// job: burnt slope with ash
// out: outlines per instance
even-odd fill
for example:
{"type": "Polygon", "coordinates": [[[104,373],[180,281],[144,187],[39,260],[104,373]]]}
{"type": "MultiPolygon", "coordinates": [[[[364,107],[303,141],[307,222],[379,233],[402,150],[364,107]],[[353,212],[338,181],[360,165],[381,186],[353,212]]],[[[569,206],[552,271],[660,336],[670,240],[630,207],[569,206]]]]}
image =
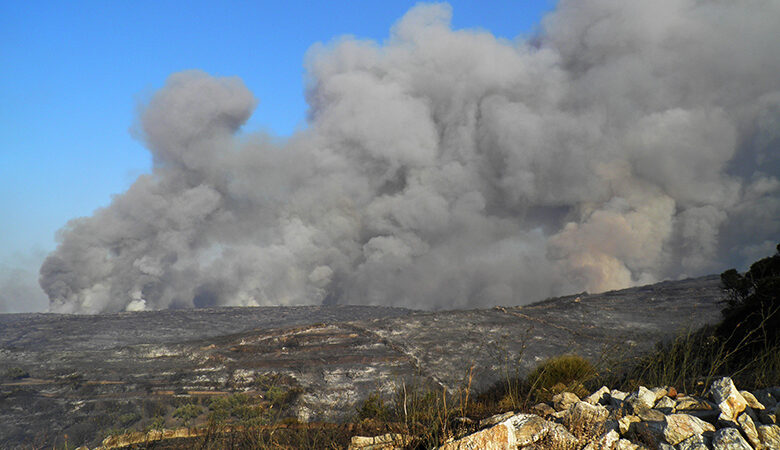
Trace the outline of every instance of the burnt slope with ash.
{"type": "Polygon", "coordinates": [[[507,370],[527,371],[542,359],[571,351],[595,360],[605,355],[638,353],[649,350],[656,341],[719,320],[721,294],[718,278],[712,276],[591,295],[585,294],[556,298],[526,306],[438,312],[423,312],[396,308],[341,306],[201,309],[80,316],[45,314],[0,315],[0,375],[17,368],[31,377],[0,380],[0,446],[11,447],[24,443],[51,443],[67,434],[71,443],[95,443],[114,429],[141,429],[160,419],[165,426],[176,426],[171,412],[179,405],[242,392],[264,396],[258,380],[277,375],[299,393],[288,412],[304,420],[336,420],[349,418],[358,403],[373,391],[390,395],[401,380],[429,383],[456,389],[473,367],[477,390],[500,380],[507,370]]]}

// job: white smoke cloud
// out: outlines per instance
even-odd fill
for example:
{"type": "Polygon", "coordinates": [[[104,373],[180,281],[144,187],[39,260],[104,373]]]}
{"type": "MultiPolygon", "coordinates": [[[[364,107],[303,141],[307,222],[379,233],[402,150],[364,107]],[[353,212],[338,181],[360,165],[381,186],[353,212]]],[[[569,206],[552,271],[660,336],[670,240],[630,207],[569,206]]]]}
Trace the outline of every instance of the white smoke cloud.
{"type": "Polygon", "coordinates": [[[309,126],[281,143],[266,135],[235,135],[257,103],[241,81],[192,71],[172,75],[139,116],[139,132],[155,158],[152,174],[141,176],[128,191],[89,218],[74,219],[61,231],[60,244],[41,267],[41,283],[55,311],[92,312],[218,305],[276,305],[328,303],[376,304],[429,308],[455,308],[524,303],[548,296],[584,290],[597,291],[685,275],[698,275],[744,264],[780,235],[780,27],[780,3],[760,0],[740,2],[677,0],[659,1],[565,0],[544,20],[542,33],[527,41],[508,42],[483,31],[451,30],[448,5],[418,5],[394,26],[385,44],[348,38],[312,47],[306,59],[309,126]]]}

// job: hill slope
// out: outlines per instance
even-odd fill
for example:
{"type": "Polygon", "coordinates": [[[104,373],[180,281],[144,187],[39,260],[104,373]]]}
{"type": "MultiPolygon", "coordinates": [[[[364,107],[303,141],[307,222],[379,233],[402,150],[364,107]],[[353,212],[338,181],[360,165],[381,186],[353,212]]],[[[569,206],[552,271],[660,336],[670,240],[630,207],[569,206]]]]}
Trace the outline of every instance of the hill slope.
{"type": "Polygon", "coordinates": [[[2,380],[0,386],[0,446],[8,447],[26,443],[50,443],[67,433],[71,443],[94,442],[114,428],[141,428],[160,416],[171,422],[171,410],[181,403],[239,392],[267,394],[265,380],[274,379],[301,393],[288,408],[302,420],[337,420],[347,418],[371,391],[391,393],[402,379],[437,384],[451,389],[460,385],[472,369],[477,390],[499,381],[506,370],[527,371],[544,358],[573,351],[591,359],[648,351],[656,341],[719,319],[721,293],[717,275],[591,295],[583,294],[552,299],[525,306],[460,311],[426,312],[384,307],[332,306],[179,310],[83,316],[47,314],[0,314],[0,375],[16,367],[31,375],[27,378],[2,380]]]}

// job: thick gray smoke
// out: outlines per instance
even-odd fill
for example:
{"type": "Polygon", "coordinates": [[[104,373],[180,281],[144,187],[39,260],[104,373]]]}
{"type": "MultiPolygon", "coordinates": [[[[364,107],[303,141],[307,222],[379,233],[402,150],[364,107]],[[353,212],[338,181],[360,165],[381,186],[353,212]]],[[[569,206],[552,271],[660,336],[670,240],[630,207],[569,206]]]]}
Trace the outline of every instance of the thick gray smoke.
{"type": "Polygon", "coordinates": [[[534,39],[511,42],[481,31],[451,30],[448,5],[416,6],[394,26],[386,43],[349,39],[313,47],[307,57],[309,126],[282,143],[268,136],[236,134],[257,103],[239,78],[214,78],[196,71],[173,74],[140,115],[139,128],[154,158],[154,169],[94,216],[72,220],[61,233],[59,245],[41,267],[41,282],[54,311],[91,312],[218,305],[375,304],[430,308],[455,308],[524,303],[556,294],[613,289],[663,279],[717,272],[772,253],[780,227],[780,1],[663,0],[654,1],[563,0],[534,39]]]}

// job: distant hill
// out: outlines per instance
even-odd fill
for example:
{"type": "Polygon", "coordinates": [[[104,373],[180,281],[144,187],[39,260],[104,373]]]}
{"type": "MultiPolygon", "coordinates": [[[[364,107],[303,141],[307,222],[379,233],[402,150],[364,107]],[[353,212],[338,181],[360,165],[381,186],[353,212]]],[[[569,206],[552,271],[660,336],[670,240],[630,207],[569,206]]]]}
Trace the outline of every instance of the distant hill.
{"type": "Polygon", "coordinates": [[[474,388],[483,390],[510,372],[526,372],[544,358],[565,353],[577,353],[597,363],[602,358],[617,359],[651,349],[655,342],[719,320],[722,296],[717,275],[590,295],[582,294],[550,299],[529,305],[498,307],[489,309],[427,312],[396,308],[357,306],[326,306],[196,309],[98,315],[0,314],[0,377],[0,428],[0,448],[23,444],[50,445],[67,434],[70,444],[95,444],[112,431],[149,428],[153,424],[176,425],[175,409],[187,401],[205,405],[212,399],[242,392],[271,399],[271,390],[281,388],[296,393],[277,406],[301,420],[342,420],[353,414],[356,405],[372,392],[393,393],[400,381],[432,384],[452,389],[462,385],[470,370],[474,376],[474,388]]]}

